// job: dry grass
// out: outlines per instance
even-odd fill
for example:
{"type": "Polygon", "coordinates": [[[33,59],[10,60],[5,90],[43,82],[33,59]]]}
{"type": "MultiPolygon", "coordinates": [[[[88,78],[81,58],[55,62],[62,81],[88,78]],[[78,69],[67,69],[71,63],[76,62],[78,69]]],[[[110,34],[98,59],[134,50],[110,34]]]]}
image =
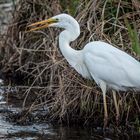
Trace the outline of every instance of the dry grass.
{"type": "MultiPolygon", "coordinates": [[[[16,86],[22,89],[23,99],[23,107],[27,107],[30,101],[29,112],[30,112],[35,110],[42,106],[47,105],[48,110],[47,115],[50,119],[69,123],[70,122],[83,122],[83,124],[95,124],[99,126],[103,124],[103,105],[101,92],[94,82],[84,79],[73,69],[69,66],[59,51],[57,42],[59,33],[59,29],[46,29],[41,31],[37,31],[33,33],[25,33],[24,31],[27,24],[53,16],[67,10],[72,12],[80,24],[81,28],[81,34],[79,38],[70,45],[76,49],[82,49],[85,44],[91,41],[98,40],[103,40],[118,47],[139,59],[138,55],[132,50],[131,43],[126,25],[124,21],[126,18],[132,26],[135,23],[137,31],[140,32],[140,17],[139,10],[140,3],[136,0],[129,1],[123,0],[79,0],[78,8],[68,10],[69,6],[62,10],[59,0],[53,0],[53,2],[38,0],[30,1],[32,0],[21,0],[13,17],[13,22],[10,26],[6,37],[3,51],[5,55],[2,58],[1,64],[3,67],[3,73],[9,77],[11,76],[10,80],[16,82],[16,86]],[[17,77],[19,83],[17,84],[17,77]]],[[[117,96],[120,109],[120,125],[134,126],[132,125],[140,126],[140,120],[139,116],[140,112],[140,96],[134,92],[119,94],[117,96]]],[[[107,98],[110,124],[115,125],[115,109],[112,96],[109,92],[107,98]]],[[[21,91],[17,94],[21,97],[21,91]]]]}

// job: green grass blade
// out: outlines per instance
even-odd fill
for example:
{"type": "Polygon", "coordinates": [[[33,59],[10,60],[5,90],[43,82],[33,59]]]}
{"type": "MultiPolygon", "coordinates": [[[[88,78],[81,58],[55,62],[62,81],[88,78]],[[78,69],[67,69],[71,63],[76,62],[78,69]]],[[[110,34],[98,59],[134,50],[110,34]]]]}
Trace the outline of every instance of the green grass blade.
{"type": "Polygon", "coordinates": [[[139,40],[136,28],[136,26],[134,23],[133,28],[132,28],[130,24],[129,24],[127,19],[125,19],[125,23],[127,27],[130,40],[131,40],[132,48],[133,51],[138,55],[140,55],[140,40],[139,40]]]}

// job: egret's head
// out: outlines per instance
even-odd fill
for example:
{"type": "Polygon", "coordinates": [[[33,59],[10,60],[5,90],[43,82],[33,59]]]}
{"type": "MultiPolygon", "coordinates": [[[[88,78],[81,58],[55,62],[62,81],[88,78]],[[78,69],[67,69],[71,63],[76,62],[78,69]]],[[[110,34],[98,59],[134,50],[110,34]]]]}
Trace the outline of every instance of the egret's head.
{"type": "Polygon", "coordinates": [[[77,27],[79,31],[79,25],[75,19],[71,16],[67,14],[60,14],[55,16],[51,18],[49,18],[49,19],[34,23],[28,26],[29,30],[30,31],[34,31],[36,30],[45,28],[50,27],[56,27],[63,28],[69,30],[73,29],[71,28],[77,29],[77,27]]]}

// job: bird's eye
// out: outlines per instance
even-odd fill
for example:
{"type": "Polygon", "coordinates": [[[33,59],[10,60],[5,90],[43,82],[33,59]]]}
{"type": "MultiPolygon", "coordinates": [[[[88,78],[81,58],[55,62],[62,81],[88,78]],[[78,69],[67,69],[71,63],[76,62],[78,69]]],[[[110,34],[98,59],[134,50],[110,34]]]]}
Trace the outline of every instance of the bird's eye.
{"type": "Polygon", "coordinates": [[[59,20],[58,18],[55,19],[57,23],[59,20]]]}

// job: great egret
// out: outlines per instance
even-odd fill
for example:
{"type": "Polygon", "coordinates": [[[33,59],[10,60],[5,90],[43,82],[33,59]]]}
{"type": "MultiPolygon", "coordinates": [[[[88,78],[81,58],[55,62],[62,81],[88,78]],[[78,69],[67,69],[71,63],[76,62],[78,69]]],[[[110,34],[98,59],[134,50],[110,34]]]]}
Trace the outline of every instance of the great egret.
{"type": "Polygon", "coordinates": [[[79,36],[80,32],[80,28],[78,22],[71,16],[67,14],[59,14],[49,19],[42,21],[34,23],[28,26],[29,30],[27,31],[32,31],[48,27],[55,27],[64,28],[65,30],[60,33],[59,38],[59,46],[61,51],[63,55],[71,66],[80,74],[85,78],[92,79],[94,79],[97,84],[101,89],[103,94],[104,112],[104,126],[106,126],[108,118],[108,115],[106,101],[106,91],[108,88],[113,90],[113,97],[117,116],[116,117],[117,120],[119,117],[119,108],[116,99],[116,93],[114,92],[121,90],[121,91],[125,91],[129,89],[130,88],[138,90],[140,89],[140,63],[132,57],[126,53],[118,49],[107,43],[100,41],[96,41],[88,43],[82,50],[76,50],[70,47],[69,43],[74,40],[79,36]]]}

